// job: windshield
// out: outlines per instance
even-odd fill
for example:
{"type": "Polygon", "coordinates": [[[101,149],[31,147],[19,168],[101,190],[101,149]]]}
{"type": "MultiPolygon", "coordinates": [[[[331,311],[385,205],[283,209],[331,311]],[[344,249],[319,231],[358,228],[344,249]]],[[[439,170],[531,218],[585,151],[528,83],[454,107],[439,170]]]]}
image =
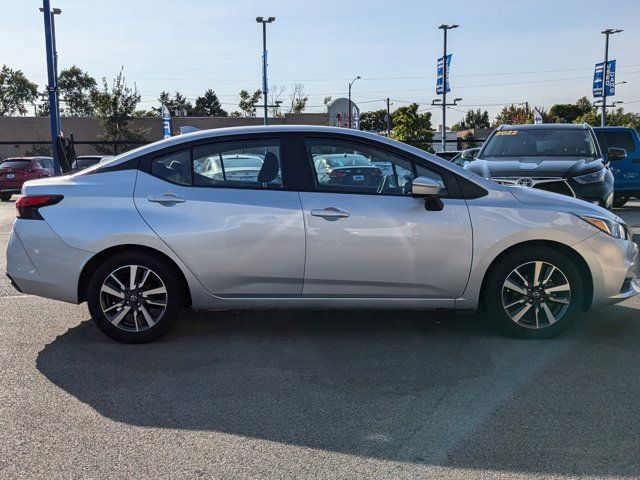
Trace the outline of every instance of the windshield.
{"type": "Polygon", "coordinates": [[[499,130],[492,136],[482,153],[482,158],[493,157],[563,157],[598,158],[597,150],[593,139],[588,130],[578,129],[556,129],[550,128],[546,129],[499,130]]]}

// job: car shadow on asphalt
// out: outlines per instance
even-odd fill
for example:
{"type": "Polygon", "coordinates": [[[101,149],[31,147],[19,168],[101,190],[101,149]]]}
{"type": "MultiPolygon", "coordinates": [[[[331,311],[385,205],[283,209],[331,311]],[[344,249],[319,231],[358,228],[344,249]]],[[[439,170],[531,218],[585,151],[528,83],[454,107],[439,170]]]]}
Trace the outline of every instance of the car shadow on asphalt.
{"type": "Polygon", "coordinates": [[[145,345],[120,345],[105,338],[89,320],[69,330],[40,351],[36,367],[51,382],[112,420],[135,426],[220,432],[379,459],[482,469],[556,474],[621,476],[639,471],[640,417],[636,403],[640,393],[637,340],[640,326],[632,320],[638,310],[618,305],[588,315],[563,336],[543,342],[515,340],[498,335],[477,316],[410,312],[300,312],[296,311],[195,313],[185,311],[178,325],[160,341],[145,345]]]}

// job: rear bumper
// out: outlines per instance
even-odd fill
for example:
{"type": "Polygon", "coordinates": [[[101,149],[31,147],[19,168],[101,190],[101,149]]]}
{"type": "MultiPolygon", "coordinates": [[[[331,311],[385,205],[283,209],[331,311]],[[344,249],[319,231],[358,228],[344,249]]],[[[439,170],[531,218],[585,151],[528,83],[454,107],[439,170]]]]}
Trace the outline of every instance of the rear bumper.
{"type": "Polygon", "coordinates": [[[59,238],[44,220],[21,220],[17,219],[15,223],[7,246],[7,274],[16,288],[23,293],[36,295],[72,303],[78,303],[78,280],[82,267],[93,254],[89,252],[71,247],[59,238]],[[23,239],[28,239],[28,243],[24,243],[23,239]]]}
{"type": "Polygon", "coordinates": [[[637,276],[638,272],[639,253],[638,246],[632,241],[615,239],[604,233],[599,233],[573,246],[573,248],[584,258],[590,268],[593,284],[593,293],[592,306],[596,307],[613,304],[630,298],[640,293],[640,287],[637,276]]]}

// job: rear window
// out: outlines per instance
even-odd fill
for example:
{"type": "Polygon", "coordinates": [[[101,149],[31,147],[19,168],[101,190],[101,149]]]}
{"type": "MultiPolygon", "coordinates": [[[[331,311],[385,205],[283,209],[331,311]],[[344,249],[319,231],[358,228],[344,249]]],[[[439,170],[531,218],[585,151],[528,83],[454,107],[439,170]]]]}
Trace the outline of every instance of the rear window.
{"type": "Polygon", "coordinates": [[[632,137],[629,132],[619,131],[612,131],[608,132],[604,131],[596,131],[596,136],[601,147],[605,153],[609,147],[622,148],[629,152],[633,152],[635,149],[635,145],[632,137]]]}
{"type": "Polygon", "coordinates": [[[6,161],[5,161],[0,164],[0,168],[6,168],[21,169],[28,168],[32,165],[30,160],[8,160],[6,161]]]}

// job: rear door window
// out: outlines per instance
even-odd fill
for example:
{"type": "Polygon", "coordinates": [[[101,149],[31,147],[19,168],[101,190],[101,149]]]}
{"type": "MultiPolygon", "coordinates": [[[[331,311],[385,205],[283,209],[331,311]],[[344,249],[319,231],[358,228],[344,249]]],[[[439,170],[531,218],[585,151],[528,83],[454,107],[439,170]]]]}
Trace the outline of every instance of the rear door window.
{"type": "Polygon", "coordinates": [[[194,185],[204,187],[267,188],[282,188],[282,181],[281,158],[279,141],[275,139],[258,139],[250,140],[221,142],[193,147],[193,161],[194,185]]]}

